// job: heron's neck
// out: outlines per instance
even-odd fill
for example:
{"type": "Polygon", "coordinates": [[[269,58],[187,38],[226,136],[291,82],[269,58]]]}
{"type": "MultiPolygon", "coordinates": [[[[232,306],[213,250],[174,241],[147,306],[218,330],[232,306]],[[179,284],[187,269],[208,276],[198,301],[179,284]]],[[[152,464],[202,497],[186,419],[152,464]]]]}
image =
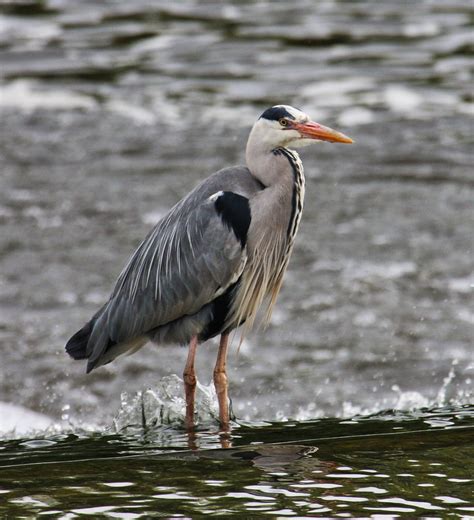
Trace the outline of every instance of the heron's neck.
{"type": "Polygon", "coordinates": [[[272,225],[267,227],[262,224],[262,229],[271,229],[280,228],[292,243],[300,221],[303,206],[305,182],[302,163],[296,152],[283,147],[268,149],[261,145],[255,144],[250,140],[247,146],[246,155],[247,165],[253,176],[257,178],[266,188],[259,193],[258,200],[255,200],[253,211],[257,212],[262,220],[270,219],[272,225]]]}
{"type": "Polygon", "coordinates": [[[278,187],[288,187],[290,190],[294,183],[294,166],[296,165],[303,176],[303,170],[301,162],[296,152],[283,147],[275,147],[257,139],[253,139],[252,133],[246,147],[246,163],[252,175],[260,181],[267,188],[278,187]]]}

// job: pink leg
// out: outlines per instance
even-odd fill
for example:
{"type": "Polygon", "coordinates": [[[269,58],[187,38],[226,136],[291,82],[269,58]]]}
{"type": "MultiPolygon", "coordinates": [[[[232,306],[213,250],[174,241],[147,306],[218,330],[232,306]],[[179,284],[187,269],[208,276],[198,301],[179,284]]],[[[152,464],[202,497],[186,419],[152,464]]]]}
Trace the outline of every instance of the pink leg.
{"type": "Polygon", "coordinates": [[[196,378],[194,366],[195,355],[198,343],[197,336],[193,336],[190,341],[188,355],[183,375],[186,404],[186,427],[189,429],[193,428],[194,424],[194,406],[196,383],[196,378]]]}
{"type": "Polygon", "coordinates": [[[228,387],[228,383],[226,371],[226,363],[229,334],[222,334],[219,346],[218,355],[214,371],[214,383],[218,399],[219,407],[219,417],[222,429],[228,429],[229,423],[228,387]]]}

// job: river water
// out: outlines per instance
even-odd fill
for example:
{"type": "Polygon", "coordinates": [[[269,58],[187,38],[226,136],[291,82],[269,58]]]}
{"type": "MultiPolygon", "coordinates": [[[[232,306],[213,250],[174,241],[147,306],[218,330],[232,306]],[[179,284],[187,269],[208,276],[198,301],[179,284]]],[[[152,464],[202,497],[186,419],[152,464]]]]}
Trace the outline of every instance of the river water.
{"type": "MultiPolygon", "coordinates": [[[[422,412],[462,415],[464,428],[473,426],[474,328],[472,256],[474,179],[472,173],[472,16],[467,2],[432,0],[413,2],[353,1],[232,2],[192,1],[79,2],[14,0],[2,3],[0,19],[0,345],[0,410],[5,437],[8,456],[21,459],[28,438],[46,437],[61,449],[32,446],[51,457],[78,441],[77,460],[117,441],[127,454],[135,446],[122,431],[110,433],[117,415],[126,427],[129,402],[143,398],[141,392],[151,387],[159,393],[164,377],[183,372],[186,349],[148,346],[87,376],[82,365],[66,357],[63,344],[107,298],[114,281],[128,257],[155,222],[202,178],[222,167],[243,162],[248,129],[264,109],[279,102],[299,106],[317,120],[355,138],[355,146],[318,145],[301,151],[307,178],[305,212],[286,280],[269,329],[252,333],[239,349],[236,337],[228,360],[233,410],[246,443],[249,437],[262,443],[281,442],[292,426],[314,440],[327,435],[305,429],[320,418],[330,437],[344,436],[344,421],[384,413],[412,424],[422,412]]],[[[205,387],[210,380],[217,348],[211,341],[198,352],[198,377],[205,387]]],[[[459,433],[460,460],[473,448],[459,433]]],[[[375,433],[385,434],[382,421],[369,422],[375,433]]],[[[165,474],[177,461],[160,457],[165,474]]],[[[185,459],[192,473],[203,461],[185,459]]],[[[336,464],[348,465],[349,447],[336,464]]],[[[400,448],[400,460],[409,465],[407,452],[400,448]]],[[[176,431],[169,446],[180,446],[176,431]]],[[[300,433],[289,439],[303,445],[300,433]]],[[[309,454],[310,466],[320,455],[309,454]]]]}

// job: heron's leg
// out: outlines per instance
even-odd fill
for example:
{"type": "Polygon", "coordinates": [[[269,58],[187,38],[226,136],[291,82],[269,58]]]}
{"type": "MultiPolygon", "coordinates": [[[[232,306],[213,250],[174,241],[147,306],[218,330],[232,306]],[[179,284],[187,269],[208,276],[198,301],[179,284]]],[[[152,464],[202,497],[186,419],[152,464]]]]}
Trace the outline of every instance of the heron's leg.
{"type": "Polygon", "coordinates": [[[221,336],[218,353],[216,364],[214,370],[214,383],[219,405],[219,417],[222,428],[227,428],[229,424],[228,386],[228,383],[226,371],[226,363],[229,334],[222,334],[221,336]]]}
{"type": "Polygon", "coordinates": [[[191,429],[194,425],[194,406],[196,383],[196,378],[194,366],[195,355],[198,343],[197,336],[193,336],[190,341],[188,355],[183,375],[186,404],[186,427],[191,429]]]}

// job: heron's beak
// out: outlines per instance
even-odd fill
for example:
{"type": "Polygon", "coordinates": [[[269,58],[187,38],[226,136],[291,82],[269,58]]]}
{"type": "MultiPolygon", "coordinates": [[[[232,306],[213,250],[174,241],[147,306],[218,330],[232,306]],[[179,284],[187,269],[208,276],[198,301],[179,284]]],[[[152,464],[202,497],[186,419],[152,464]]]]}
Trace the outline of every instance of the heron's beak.
{"type": "Polygon", "coordinates": [[[305,138],[338,143],[352,144],[353,140],[347,136],[337,131],[314,122],[310,121],[305,123],[294,123],[291,128],[296,130],[305,138]]]}

